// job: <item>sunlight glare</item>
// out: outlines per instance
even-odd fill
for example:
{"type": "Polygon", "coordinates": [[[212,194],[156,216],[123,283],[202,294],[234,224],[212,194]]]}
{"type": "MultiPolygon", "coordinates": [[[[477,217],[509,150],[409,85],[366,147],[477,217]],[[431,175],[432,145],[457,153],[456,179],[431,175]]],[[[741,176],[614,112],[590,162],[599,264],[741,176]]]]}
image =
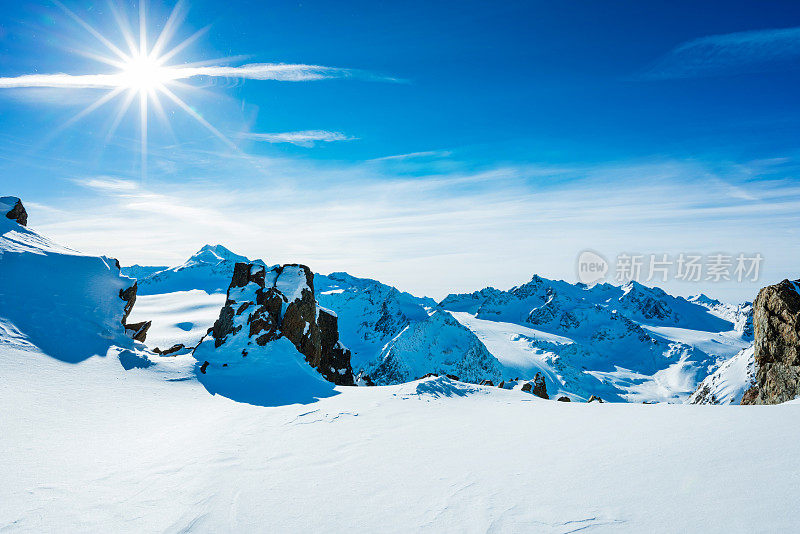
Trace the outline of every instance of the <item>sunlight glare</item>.
{"type": "Polygon", "coordinates": [[[124,66],[120,78],[122,86],[143,92],[152,90],[160,87],[170,80],[169,69],[159,65],[158,61],[155,60],[146,55],[140,55],[130,59],[124,66]]]}

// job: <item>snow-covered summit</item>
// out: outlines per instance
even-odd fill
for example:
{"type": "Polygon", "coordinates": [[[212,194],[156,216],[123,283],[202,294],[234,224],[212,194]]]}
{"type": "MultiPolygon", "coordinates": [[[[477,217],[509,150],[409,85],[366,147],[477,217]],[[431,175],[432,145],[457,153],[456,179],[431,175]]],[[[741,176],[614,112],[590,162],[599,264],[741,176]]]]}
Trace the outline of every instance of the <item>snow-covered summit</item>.
{"type": "MultiPolygon", "coordinates": [[[[130,268],[123,268],[123,272],[132,276],[136,274],[146,274],[145,278],[139,278],[139,295],[151,295],[198,289],[211,293],[225,292],[233,272],[235,263],[250,263],[250,259],[235,253],[223,246],[219,245],[205,245],[181,265],[162,269],[153,273],[147,273],[142,266],[134,266],[130,268]]],[[[254,260],[258,263],[265,265],[261,260],[254,260]]]]}

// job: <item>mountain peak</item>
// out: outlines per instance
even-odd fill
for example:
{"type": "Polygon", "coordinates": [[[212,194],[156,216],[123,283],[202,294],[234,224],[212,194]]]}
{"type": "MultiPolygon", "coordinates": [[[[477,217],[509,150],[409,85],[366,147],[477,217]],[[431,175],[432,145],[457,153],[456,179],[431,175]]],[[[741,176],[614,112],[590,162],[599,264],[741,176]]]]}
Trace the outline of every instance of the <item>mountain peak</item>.
{"type": "Polygon", "coordinates": [[[0,215],[5,215],[6,218],[14,220],[22,226],[26,226],[28,217],[27,213],[22,204],[20,198],[11,196],[0,197],[0,215]]]}
{"type": "Polygon", "coordinates": [[[244,256],[242,256],[221,245],[204,245],[201,249],[194,253],[184,265],[185,266],[201,264],[206,264],[215,265],[222,261],[226,261],[236,263],[247,263],[250,261],[244,256]]]}

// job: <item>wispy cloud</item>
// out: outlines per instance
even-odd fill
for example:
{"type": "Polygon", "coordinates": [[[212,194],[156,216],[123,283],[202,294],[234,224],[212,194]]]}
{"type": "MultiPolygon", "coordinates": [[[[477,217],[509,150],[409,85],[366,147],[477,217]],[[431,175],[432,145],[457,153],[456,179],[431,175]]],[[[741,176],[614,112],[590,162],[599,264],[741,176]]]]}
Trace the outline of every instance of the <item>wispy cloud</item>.
{"type": "Polygon", "coordinates": [[[240,135],[241,138],[270,143],[287,143],[299,146],[308,147],[312,147],[317,142],[324,142],[347,141],[356,140],[356,137],[349,136],[340,132],[320,130],[305,130],[300,131],[273,133],[244,133],[240,135]]]}
{"type": "Polygon", "coordinates": [[[643,74],[643,78],[654,79],[689,78],[788,68],[797,68],[797,62],[800,58],[800,28],[795,28],[760,30],[709,36],[691,40],[680,45],[661,58],[643,74]]]}
{"type": "MultiPolygon", "coordinates": [[[[287,82],[299,82],[341,78],[351,78],[375,81],[399,82],[403,80],[357,70],[315,65],[271,63],[254,63],[236,66],[171,67],[163,69],[159,74],[163,81],[181,80],[205,76],[210,77],[261,80],[271,80],[287,82]]],[[[30,88],[39,87],[62,88],[109,88],[124,87],[130,82],[125,74],[99,74],[77,75],[62,73],[52,74],[30,74],[11,77],[0,77],[0,88],[30,88]]]]}
{"type": "Polygon", "coordinates": [[[163,152],[152,157],[183,157],[194,163],[191,182],[160,181],[154,176],[145,185],[124,175],[93,177],[76,181],[85,193],[58,201],[59,214],[31,208],[31,224],[64,244],[85,251],[119,256],[123,263],[179,263],[206,242],[221,242],[241,253],[271,262],[304,262],[319,272],[343,270],[384,280],[406,290],[440,296],[447,290],[470,290],[488,285],[507,287],[528,279],[534,272],[555,278],[571,278],[576,254],[589,246],[611,257],[620,252],[761,252],[778,277],[797,276],[795,255],[785,244],[797,239],[793,229],[800,227],[800,188],[788,178],[796,168],[793,162],[779,162],[770,169],[743,163],[714,168],[695,161],[649,161],[562,168],[519,164],[475,170],[460,170],[410,177],[369,163],[349,164],[282,158],[253,157],[246,162],[224,154],[163,152]]]}
{"type": "Polygon", "coordinates": [[[434,150],[432,151],[423,151],[385,156],[368,160],[373,162],[388,161],[395,161],[425,158],[442,158],[452,156],[452,151],[440,150],[434,150]]]}

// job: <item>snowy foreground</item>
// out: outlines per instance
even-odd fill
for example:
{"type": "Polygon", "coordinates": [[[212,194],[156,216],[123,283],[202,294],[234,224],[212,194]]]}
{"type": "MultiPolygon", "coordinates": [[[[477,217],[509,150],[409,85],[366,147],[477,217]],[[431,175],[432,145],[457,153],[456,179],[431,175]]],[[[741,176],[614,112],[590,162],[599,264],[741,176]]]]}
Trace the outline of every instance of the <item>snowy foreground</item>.
{"type": "Polygon", "coordinates": [[[356,530],[375,532],[792,532],[800,520],[795,495],[800,479],[800,406],[717,406],[568,403],[542,400],[528,394],[432,378],[401,385],[369,388],[336,387],[333,395],[314,402],[273,407],[255,406],[212,395],[195,379],[194,360],[187,356],[157,359],[154,366],[124,370],[115,352],[74,363],[61,362],[32,348],[26,349],[0,344],[2,427],[0,438],[0,532],[340,532],[356,530]]]}

